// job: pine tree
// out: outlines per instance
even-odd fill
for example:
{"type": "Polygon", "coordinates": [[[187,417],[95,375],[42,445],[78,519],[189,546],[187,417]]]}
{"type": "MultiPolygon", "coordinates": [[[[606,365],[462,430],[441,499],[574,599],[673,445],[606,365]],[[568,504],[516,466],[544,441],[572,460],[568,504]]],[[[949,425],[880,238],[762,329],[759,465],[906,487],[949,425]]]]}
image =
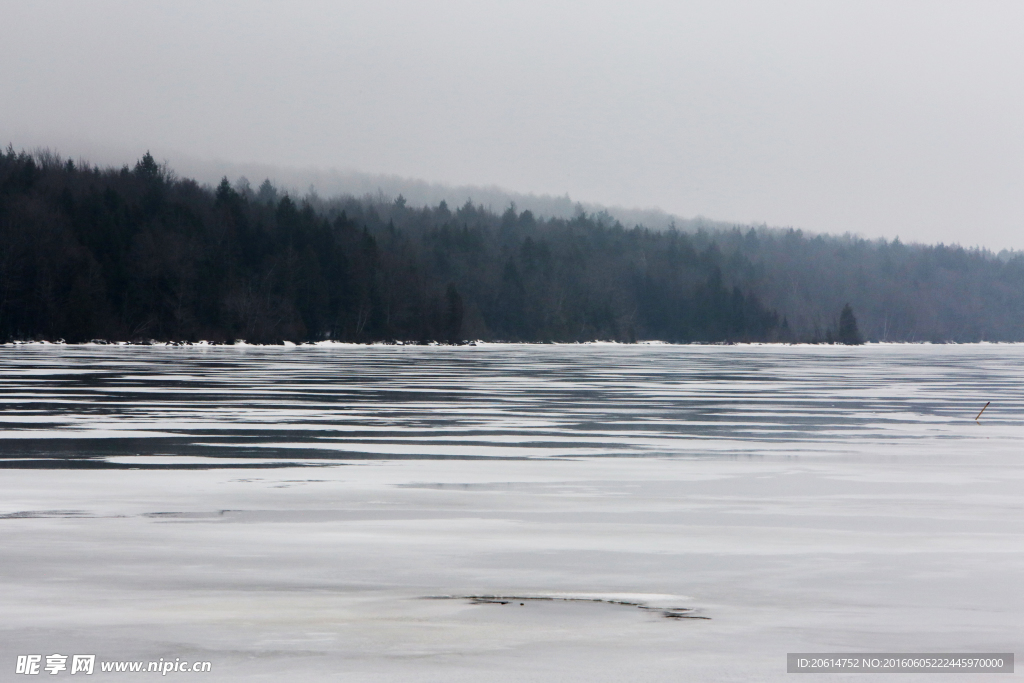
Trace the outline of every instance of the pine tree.
{"type": "Polygon", "coordinates": [[[445,329],[444,331],[447,343],[457,343],[460,339],[460,335],[463,322],[464,312],[464,306],[462,298],[454,284],[449,284],[446,293],[445,329]]]}
{"type": "Polygon", "coordinates": [[[849,303],[845,303],[840,315],[837,337],[836,341],[842,344],[851,345],[856,345],[863,344],[863,340],[860,334],[855,316],[849,303]]]}

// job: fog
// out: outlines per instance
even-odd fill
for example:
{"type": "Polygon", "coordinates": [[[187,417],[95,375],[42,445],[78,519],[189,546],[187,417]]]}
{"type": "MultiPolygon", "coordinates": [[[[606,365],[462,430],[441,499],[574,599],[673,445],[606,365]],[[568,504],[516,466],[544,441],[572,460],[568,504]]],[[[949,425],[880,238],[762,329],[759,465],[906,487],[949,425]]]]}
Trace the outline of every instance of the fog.
{"type": "Polygon", "coordinates": [[[305,200],[327,200],[352,197],[375,204],[388,204],[402,196],[410,207],[437,207],[442,201],[454,209],[468,202],[499,214],[511,206],[520,211],[528,210],[542,218],[573,218],[581,212],[595,215],[602,221],[616,220],[629,227],[640,225],[656,230],[663,230],[671,227],[690,232],[702,229],[731,229],[735,224],[699,216],[690,217],[673,214],[658,208],[645,208],[610,206],[599,201],[580,200],[565,193],[561,195],[516,192],[494,185],[440,183],[390,174],[367,173],[348,169],[328,169],[313,167],[290,167],[270,164],[238,163],[182,156],[177,166],[167,168],[176,176],[192,178],[205,185],[215,186],[226,176],[236,188],[243,189],[247,183],[254,191],[264,179],[269,179],[280,193],[305,200]]]}
{"type": "Polygon", "coordinates": [[[658,208],[670,214],[916,241],[1022,248],[1024,165],[1021,25],[1024,7],[1016,3],[820,3],[415,2],[397,0],[376,3],[92,2],[4,3],[0,8],[4,37],[0,44],[0,139],[20,149],[44,146],[98,163],[131,164],[147,149],[182,173],[218,165],[263,164],[282,170],[382,174],[457,186],[483,186],[622,207],[658,208]]]}

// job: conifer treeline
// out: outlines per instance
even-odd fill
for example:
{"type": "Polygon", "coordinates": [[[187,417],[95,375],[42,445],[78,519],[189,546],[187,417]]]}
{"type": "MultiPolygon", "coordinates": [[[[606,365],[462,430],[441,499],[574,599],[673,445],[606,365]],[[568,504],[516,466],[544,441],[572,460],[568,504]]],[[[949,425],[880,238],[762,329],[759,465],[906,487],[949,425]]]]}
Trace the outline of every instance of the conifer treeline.
{"type": "Polygon", "coordinates": [[[9,149],[0,156],[0,339],[280,341],[345,340],[456,341],[466,339],[557,341],[661,339],[666,341],[823,340],[841,332],[838,311],[851,300],[866,338],[912,338],[920,332],[907,318],[905,291],[951,271],[970,286],[960,295],[940,302],[919,295],[910,314],[930,325],[928,334],[946,339],[1024,338],[1024,270],[1020,258],[1007,260],[951,247],[919,247],[836,238],[807,238],[795,231],[659,232],[621,226],[605,215],[543,220],[511,207],[499,214],[467,202],[463,207],[409,207],[401,200],[290,198],[266,182],[255,192],[246,183],[205,188],[188,179],[178,179],[146,154],[133,168],[105,169],[76,165],[51,154],[30,155],[9,149]]]}

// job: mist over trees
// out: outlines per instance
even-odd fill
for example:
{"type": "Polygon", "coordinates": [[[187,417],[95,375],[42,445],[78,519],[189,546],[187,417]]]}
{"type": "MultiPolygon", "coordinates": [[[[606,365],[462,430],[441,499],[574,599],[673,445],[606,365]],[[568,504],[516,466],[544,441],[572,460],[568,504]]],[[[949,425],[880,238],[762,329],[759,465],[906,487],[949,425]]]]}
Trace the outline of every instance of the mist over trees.
{"type": "Polygon", "coordinates": [[[833,341],[857,344],[860,340],[961,341],[1024,339],[1024,257],[949,246],[924,246],[749,227],[693,232],[626,227],[605,213],[541,219],[512,205],[499,214],[467,201],[463,206],[410,206],[403,198],[288,196],[267,181],[254,188],[245,179],[211,188],[176,176],[147,154],[132,167],[102,170],[45,153],[32,156],[9,149],[0,155],[0,340],[134,340],[296,342],[329,339],[363,342],[384,340],[456,342],[467,339],[522,341],[833,341]]]}
{"type": "Polygon", "coordinates": [[[218,184],[221,178],[271,178],[279,193],[289,192],[292,197],[315,193],[324,196],[371,196],[373,202],[380,202],[383,197],[393,198],[401,195],[413,206],[436,206],[443,200],[450,206],[461,206],[469,196],[477,206],[481,205],[499,213],[513,203],[519,211],[528,210],[537,216],[571,219],[582,209],[589,213],[606,212],[626,226],[640,224],[660,231],[674,225],[682,230],[692,232],[702,228],[732,227],[730,223],[717,222],[703,217],[685,218],[657,209],[642,209],[601,205],[573,200],[568,193],[557,195],[513,192],[496,186],[478,185],[451,185],[392,175],[367,173],[349,170],[284,167],[266,164],[200,160],[184,157],[175,170],[202,183],[218,184]]]}

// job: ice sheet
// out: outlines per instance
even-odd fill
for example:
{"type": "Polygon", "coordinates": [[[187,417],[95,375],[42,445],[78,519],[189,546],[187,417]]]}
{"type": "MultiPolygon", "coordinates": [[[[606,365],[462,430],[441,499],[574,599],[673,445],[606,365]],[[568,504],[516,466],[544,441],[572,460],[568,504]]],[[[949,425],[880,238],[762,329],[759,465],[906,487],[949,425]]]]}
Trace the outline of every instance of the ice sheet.
{"type": "MultiPolygon", "coordinates": [[[[24,652],[95,652],[108,659],[192,658],[215,662],[212,680],[509,681],[678,681],[783,680],[786,651],[1016,650],[1024,637],[1022,475],[1018,454],[974,452],[959,458],[916,453],[899,456],[797,460],[607,459],[576,461],[355,461],[349,466],[311,470],[167,471],[8,470],[4,475],[0,596],[4,662],[24,652]],[[619,605],[596,603],[475,604],[470,601],[424,599],[440,595],[630,597],[660,607],[686,607],[711,620],[679,622],[619,605]]],[[[901,675],[898,680],[930,680],[927,676],[901,675]]]]}
{"type": "MultiPolygon", "coordinates": [[[[12,676],[16,654],[95,653],[102,660],[209,659],[215,681],[784,681],[787,651],[1015,651],[1024,640],[1024,479],[1021,346],[821,348],[811,347],[558,347],[202,349],[50,346],[3,349],[0,364],[46,372],[0,375],[9,429],[54,429],[62,438],[0,438],[7,462],[38,459],[0,472],[0,664],[12,676]],[[399,451],[418,444],[426,450],[516,448],[547,451],[536,458],[413,458],[399,451]],[[116,469],[39,469],[84,453],[116,469]],[[614,601],[680,608],[709,619],[676,620],[614,601]],[[121,392],[118,383],[165,382],[168,392],[121,392]],[[505,604],[430,598],[487,595],[525,598],[505,604]],[[132,432],[132,438],[76,438],[88,429],[132,432]],[[343,450],[326,459],[336,445],[377,448],[373,458],[343,450]],[[268,470],[249,466],[281,459],[308,466],[268,470]],[[601,457],[558,455],[567,448],[598,448],[601,457]],[[436,399],[405,390],[434,380],[436,399]],[[213,469],[130,469],[148,463],[213,469]],[[985,400],[994,402],[979,425],[972,419],[985,400]],[[270,441],[311,448],[260,449],[270,441]],[[546,596],[598,600],[527,600],[546,596]]],[[[154,675],[96,674],[90,680],[146,680],[154,675]]],[[[902,674],[893,681],[934,681],[934,676],[902,674]]]]}

